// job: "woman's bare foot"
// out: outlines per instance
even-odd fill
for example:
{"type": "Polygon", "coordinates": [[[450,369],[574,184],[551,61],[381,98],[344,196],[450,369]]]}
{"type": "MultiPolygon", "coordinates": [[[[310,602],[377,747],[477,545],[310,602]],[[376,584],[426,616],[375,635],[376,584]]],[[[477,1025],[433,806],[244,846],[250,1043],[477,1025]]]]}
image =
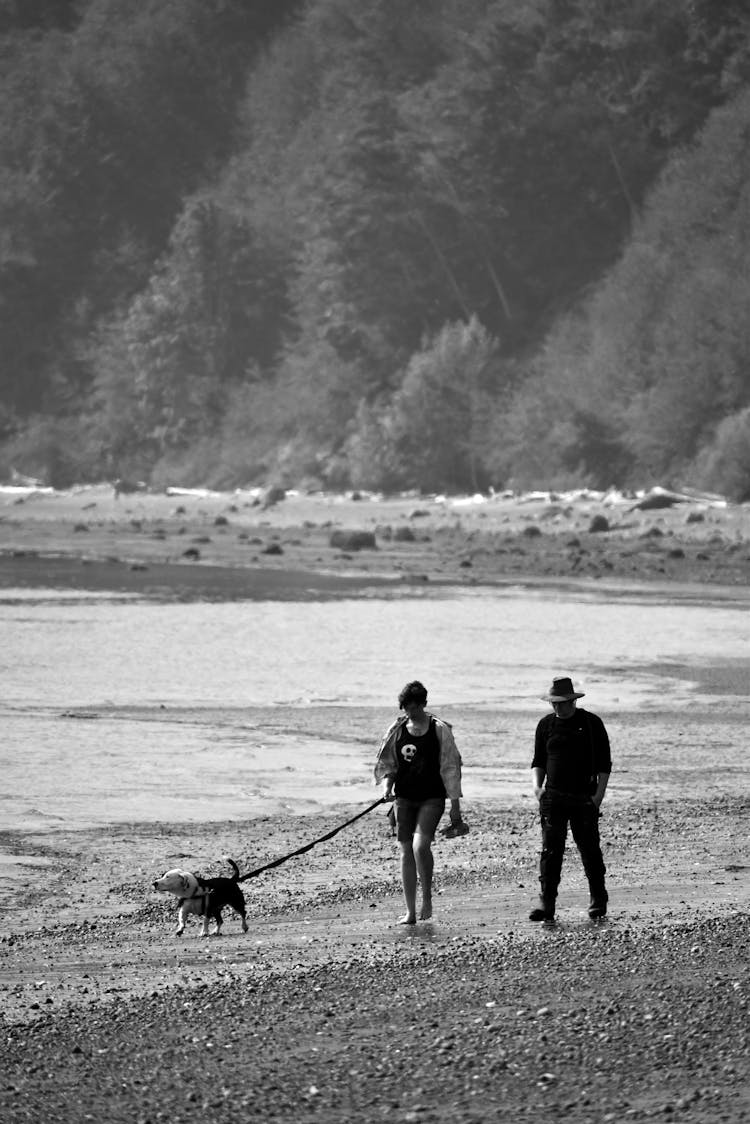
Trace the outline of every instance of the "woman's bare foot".
{"type": "Polygon", "coordinates": [[[397,923],[400,925],[411,925],[416,923],[416,918],[414,914],[407,912],[404,916],[399,919],[397,923]]]}
{"type": "Polygon", "coordinates": [[[431,919],[433,911],[431,900],[423,900],[422,907],[420,913],[420,920],[425,921],[431,919]]]}

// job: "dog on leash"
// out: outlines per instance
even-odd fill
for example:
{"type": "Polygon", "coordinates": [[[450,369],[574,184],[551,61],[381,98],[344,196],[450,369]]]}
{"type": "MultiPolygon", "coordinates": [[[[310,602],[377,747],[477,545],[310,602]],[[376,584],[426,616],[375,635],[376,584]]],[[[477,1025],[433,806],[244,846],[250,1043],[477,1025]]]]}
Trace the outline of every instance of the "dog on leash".
{"type": "Polygon", "coordinates": [[[231,858],[226,858],[234,872],[232,877],[203,878],[193,873],[180,869],[171,869],[152,883],[155,890],[174,894],[178,899],[178,924],[176,935],[182,935],[189,913],[202,917],[202,936],[209,936],[209,923],[213,919],[216,926],[214,935],[220,935],[223,922],[222,911],[224,907],[229,907],[241,917],[243,932],[247,932],[249,927],[246,920],[246,908],[244,895],[239,884],[239,868],[231,858]]]}

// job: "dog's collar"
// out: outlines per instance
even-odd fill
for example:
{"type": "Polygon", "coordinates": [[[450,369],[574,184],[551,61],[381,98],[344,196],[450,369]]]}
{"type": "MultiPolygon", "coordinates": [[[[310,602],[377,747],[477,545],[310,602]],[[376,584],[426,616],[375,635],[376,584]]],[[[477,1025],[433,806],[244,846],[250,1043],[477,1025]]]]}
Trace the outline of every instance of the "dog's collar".
{"type": "Polygon", "coordinates": [[[187,900],[200,897],[209,896],[212,892],[210,889],[202,887],[199,884],[194,892],[187,896],[187,900]]]}

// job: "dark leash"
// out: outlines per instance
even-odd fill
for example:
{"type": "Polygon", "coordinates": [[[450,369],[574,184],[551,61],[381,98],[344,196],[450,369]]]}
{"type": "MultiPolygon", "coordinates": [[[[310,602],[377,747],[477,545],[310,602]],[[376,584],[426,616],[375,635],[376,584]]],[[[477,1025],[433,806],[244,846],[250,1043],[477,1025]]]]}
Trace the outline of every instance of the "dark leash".
{"type": "Polygon", "coordinates": [[[294,851],[261,866],[242,875],[237,881],[241,882],[257,876],[264,871],[277,867],[292,858],[306,853],[318,844],[330,839],[345,828],[371,812],[380,805],[386,802],[385,796],[380,798],[358,813],[326,834],[306,844],[294,851]]]}

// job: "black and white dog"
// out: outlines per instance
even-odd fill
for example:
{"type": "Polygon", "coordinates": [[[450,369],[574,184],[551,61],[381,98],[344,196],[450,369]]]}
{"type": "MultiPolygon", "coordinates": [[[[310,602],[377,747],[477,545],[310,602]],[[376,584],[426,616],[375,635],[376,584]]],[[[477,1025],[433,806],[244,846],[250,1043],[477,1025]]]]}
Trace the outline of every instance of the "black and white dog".
{"type": "Polygon", "coordinates": [[[223,922],[222,909],[227,905],[241,917],[243,932],[247,932],[249,927],[247,923],[245,899],[239,884],[239,868],[232,859],[227,858],[234,872],[232,877],[203,878],[193,873],[180,869],[171,869],[153,883],[154,889],[175,895],[179,899],[178,926],[175,935],[181,935],[184,930],[188,914],[195,914],[203,918],[202,936],[209,936],[209,923],[212,918],[216,922],[215,935],[220,935],[223,922]]]}

